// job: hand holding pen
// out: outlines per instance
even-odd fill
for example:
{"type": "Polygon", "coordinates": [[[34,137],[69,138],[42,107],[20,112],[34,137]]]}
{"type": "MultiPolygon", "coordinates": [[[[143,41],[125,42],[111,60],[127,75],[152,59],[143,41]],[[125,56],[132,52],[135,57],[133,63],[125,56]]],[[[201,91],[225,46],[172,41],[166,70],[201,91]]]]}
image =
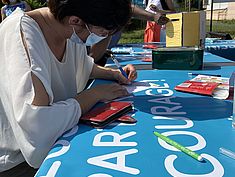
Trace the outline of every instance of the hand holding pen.
{"type": "Polygon", "coordinates": [[[123,67],[124,71],[128,74],[128,78],[130,81],[134,81],[137,77],[137,73],[136,68],[131,64],[129,64],[123,67]]]}
{"type": "MultiPolygon", "coordinates": [[[[108,54],[109,52],[111,58],[121,73],[123,77],[124,76],[127,80],[128,78],[128,83],[132,82],[133,81],[137,78],[137,73],[135,67],[133,65],[129,64],[122,68],[121,66],[114,56],[112,52],[113,51],[108,51],[108,54]]],[[[117,80],[119,80],[119,81],[124,79],[121,78],[117,80]]],[[[126,83],[125,81],[122,83],[126,83]]]]}
{"type": "Polygon", "coordinates": [[[128,75],[127,74],[123,69],[112,53],[110,54],[111,58],[122,74],[126,79],[128,79],[128,75]]]}

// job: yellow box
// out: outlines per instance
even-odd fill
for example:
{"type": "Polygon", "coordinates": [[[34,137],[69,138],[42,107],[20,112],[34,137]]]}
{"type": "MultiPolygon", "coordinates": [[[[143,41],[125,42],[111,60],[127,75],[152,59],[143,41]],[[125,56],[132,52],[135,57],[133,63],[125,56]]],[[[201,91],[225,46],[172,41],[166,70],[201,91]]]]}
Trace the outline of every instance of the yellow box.
{"type": "Polygon", "coordinates": [[[166,15],[171,21],[166,24],[166,47],[193,47],[198,46],[204,48],[205,39],[206,33],[205,27],[206,13],[205,11],[194,11],[190,12],[185,12],[172,14],[168,14],[166,15]]]}

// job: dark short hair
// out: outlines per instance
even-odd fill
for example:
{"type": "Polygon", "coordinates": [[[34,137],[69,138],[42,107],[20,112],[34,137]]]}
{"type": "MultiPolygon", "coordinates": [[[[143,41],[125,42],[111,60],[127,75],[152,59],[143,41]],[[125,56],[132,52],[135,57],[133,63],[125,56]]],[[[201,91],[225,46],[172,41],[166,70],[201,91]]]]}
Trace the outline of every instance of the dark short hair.
{"type": "Polygon", "coordinates": [[[82,19],[85,23],[93,25],[102,27],[108,30],[119,30],[124,26],[126,25],[130,18],[132,13],[131,4],[131,0],[49,0],[48,5],[49,8],[52,14],[54,15],[57,20],[62,21],[67,16],[76,16],[82,19]]]}

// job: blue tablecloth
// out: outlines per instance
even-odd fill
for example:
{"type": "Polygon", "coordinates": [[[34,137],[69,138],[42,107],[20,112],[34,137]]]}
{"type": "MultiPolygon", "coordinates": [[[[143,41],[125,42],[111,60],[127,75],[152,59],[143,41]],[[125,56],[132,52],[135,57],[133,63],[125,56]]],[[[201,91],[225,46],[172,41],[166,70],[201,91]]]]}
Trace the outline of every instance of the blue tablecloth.
{"type": "Polygon", "coordinates": [[[235,40],[209,40],[209,38],[206,42],[205,48],[206,50],[207,51],[213,54],[229,59],[235,61],[235,40]]]}
{"type": "MultiPolygon", "coordinates": [[[[188,71],[166,70],[138,70],[138,81],[157,84],[158,88],[149,88],[135,93],[133,97],[124,98],[123,101],[132,101],[136,110],[133,116],[138,122],[135,124],[120,124],[114,123],[104,129],[95,129],[85,125],[80,124],[65,134],[57,141],[40,168],[36,176],[77,177],[131,177],[136,176],[147,177],[160,176],[158,177],[179,176],[205,176],[218,177],[222,176],[229,177],[234,176],[235,172],[235,160],[227,157],[219,153],[219,148],[222,147],[235,151],[235,131],[232,127],[230,117],[232,113],[232,102],[228,101],[215,99],[211,97],[174,91],[174,87],[178,84],[188,79],[188,71]],[[157,138],[152,131],[158,131],[200,154],[205,158],[205,162],[200,162],[179,151],[157,138]]],[[[225,77],[229,77],[231,73],[235,68],[229,60],[210,54],[205,54],[205,62],[211,63],[210,67],[206,68],[201,72],[213,74],[220,74],[225,77]]],[[[105,81],[100,80],[95,83],[104,83],[105,81]]]]}

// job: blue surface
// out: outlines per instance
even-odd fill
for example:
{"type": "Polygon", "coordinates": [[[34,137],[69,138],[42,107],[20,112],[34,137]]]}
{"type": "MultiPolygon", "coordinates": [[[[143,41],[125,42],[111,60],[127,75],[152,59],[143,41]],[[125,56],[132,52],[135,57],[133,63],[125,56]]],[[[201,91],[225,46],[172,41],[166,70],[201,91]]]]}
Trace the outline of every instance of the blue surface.
{"type": "MultiPolygon", "coordinates": [[[[132,116],[139,121],[135,124],[113,124],[105,129],[96,129],[80,124],[61,137],[54,146],[40,168],[36,176],[77,177],[83,177],[87,176],[92,177],[128,177],[135,176],[148,177],[157,176],[161,177],[176,176],[205,175],[216,177],[222,176],[229,177],[234,176],[235,172],[235,161],[219,153],[219,148],[222,147],[235,151],[235,130],[231,128],[231,121],[227,119],[232,115],[232,102],[228,101],[215,99],[211,97],[185,93],[177,92],[173,89],[176,85],[188,79],[188,71],[164,70],[140,70],[138,73],[138,81],[147,81],[152,83],[159,84],[158,88],[151,88],[135,93],[134,97],[124,98],[123,101],[132,101],[137,112],[132,116]],[[205,158],[205,162],[199,162],[187,155],[172,148],[157,138],[153,133],[155,130],[166,135],[183,145],[200,154],[205,158]]],[[[210,67],[201,72],[213,74],[220,74],[225,77],[229,77],[235,66],[210,67]]],[[[230,61],[211,54],[205,54],[205,61],[210,62],[214,61],[222,63],[230,61]]],[[[104,83],[108,81],[98,80],[96,84],[104,83]]]]}
{"type": "MultiPolygon", "coordinates": [[[[136,65],[145,65],[147,64],[152,65],[152,62],[146,62],[141,60],[145,57],[151,58],[152,50],[150,49],[143,49],[141,44],[141,46],[125,47],[120,46],[112,49],[112,51],[118,51],[122,52],[126,51],[131,53],[129,54],[115,54],[115,56],[119,63],[123,66],[124,66],[130,63],[136,65]]],[[[207,68],[208,70],[207,64],[211,62],[220,62],[233,63],[234,61],[226,59],[217,55],[213,55],[212,53],[208,52],[204,52],[204,61],[206,68],[204,66],[203,70],[207,68]]],[[[114,64],[112,60],[111,59],[107,61],[107,66],[113,66],[114,64]]],[[[212,67],[211,65],[210,69],[212,67]]]]}
{"type": "MultiPolygon", "coordinates": [[[[222,57],[230,60],[235,61],[235,40],[221,40],[214,38],[206,38],[205,47],[205,51],[222,57]]],[[[124,48],[131,48],[135,51],[142,52],[144,51],[143,46],[146,46],[143,44],[121,44],[114,47],[113,48],[113,49],[124,48]]],[[[155,42],[154,45],[160,47],[160,46],[164,48],[165,44],[164,42],[161,43],[155,42]]],[[[133,56],[135,54],[132,54],[128,56],[133,56]]],[[[151,49],[148,50],[151,51],[151,49]]],[[[129,55],[125,55],[127,56],[129,55]]],[[[138,56],[137,54],[136,56],[138,56]]]]}
{"type": "Polygon", "coordinates": [[[206,48],[205,46],[206,51],[211,52],[213,54],[229,59],[235,61],[235,40],[208,40],[208,42],[206,42],[206,48]]]}

